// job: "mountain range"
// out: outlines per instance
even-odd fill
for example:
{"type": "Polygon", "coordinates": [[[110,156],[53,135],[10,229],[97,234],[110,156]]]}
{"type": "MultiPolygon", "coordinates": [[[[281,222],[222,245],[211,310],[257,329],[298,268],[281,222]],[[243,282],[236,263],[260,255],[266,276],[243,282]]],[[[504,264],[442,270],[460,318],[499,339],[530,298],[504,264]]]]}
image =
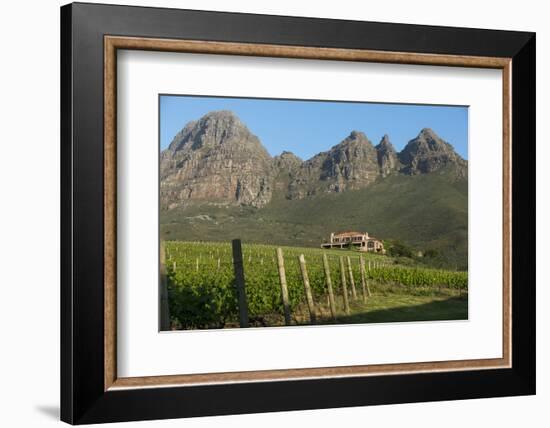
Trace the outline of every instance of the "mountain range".
{"type": "Polygon", "coordinates": [[[160,155],[160,199],[162,232],[166,239],[213,239],[245,234],[242,238],[258,242],[277,242],[281,244],[316,246],[331,232],[343,229],[358,228],[386,239],[398,239],[423,248],[435,249],[446,256],[452,254],[450,263],[463,266],[467,261],[467,162],[445,141],[429,128],[423,129],[398,153],[386,134],[375,146],[363,132],[354,130],[338,144],[304,161],[288,150],[273,158],[259,140],[232,111],[213,111],[186,125],[160,155]],[[301,218],[305,207],[310,207],[309,222],[301,218]],[[411,220],[411,211],[417,216],[411,220]]]}

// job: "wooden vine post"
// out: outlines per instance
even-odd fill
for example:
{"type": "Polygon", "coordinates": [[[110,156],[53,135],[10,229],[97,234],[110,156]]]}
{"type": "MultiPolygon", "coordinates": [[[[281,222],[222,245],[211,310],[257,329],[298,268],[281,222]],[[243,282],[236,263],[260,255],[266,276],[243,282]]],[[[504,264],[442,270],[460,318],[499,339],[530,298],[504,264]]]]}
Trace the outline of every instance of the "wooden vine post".
{"type": "Polygon", "coordinates": [[[307,271],[305,259],[303,254],[301,254],[298,259],[299,259],[300,268],[302,276],[306,298],[310,316],[310,320],[312,324],[316,324],[316,317],[314,303],[312,295],[308,276],[307,271]]]}
{"type": "Polygon", "coordinates": [[[245,283],[243,261],[241,242],[239,238],[232,241],[233,263],[234,267],[235,281],[238,299],[240,328],[245,328],[249,326],[247,299],[245,288],[245,283]]]}
{"type": "Polygon", "coordinates": [[[284,262],[283,252],[281,248],[277,248],[276,252],[277,254],[277,260],[279,277],[280,281],[281,293],[284,311],[285,325],[291,325],[291,316],[289,304],[289,299],[288,292],[284,262]]]}
{"type": "Polygon", "coordinates": [[[329,297],[329,305],[331,313],[332,318],[335,319],[336,317],[336,311],[334,295],[332,285],[330,273],[330,269],[326,253],[323,253],[323,263],[325,276],[325,280],[328,291],[329,297]]]}
{"type": "Polygon", "coordinates": [[[357,293],[354,280],[352,266],[351,262],[351,258],[347,255],[347,264],[350,282],[352,294],[354,300],[357,300],[357,293]]]}
{"type": "Polygon", "coordinates": [[[363,299],[364,302],[367,303],[367,296],[370,296],[370,290],[368,290],[368,284],[366,279],[365,262],[363,256],[360,256],[360,272],[362,289],[363,299]]]}
{"type": "Polygon", "coordinates": [[[170,329],[170,317],[169,313],[168,292],[168,282],[166,268],[165,246],[164,241],[160,241],[160,279],[159,283],[160,291],[160,328],[163,332],[170,329]]]}
{"type": "Polygon", "coordinates": [[[346,274],[345,269],[344,260],[342,256],[341,255],[339,259],[340,263],[340,269],[342,288],[344,304],[344,308],[347,315],[350,313],[348,294],[346,280],[346,274]]]}

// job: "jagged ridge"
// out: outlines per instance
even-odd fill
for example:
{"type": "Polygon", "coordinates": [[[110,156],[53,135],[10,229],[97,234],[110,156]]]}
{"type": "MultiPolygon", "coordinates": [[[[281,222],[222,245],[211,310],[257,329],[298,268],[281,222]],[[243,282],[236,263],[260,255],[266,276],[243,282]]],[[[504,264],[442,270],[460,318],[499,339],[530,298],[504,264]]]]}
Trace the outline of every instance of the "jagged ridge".
{"type": "Polygon", "coordinates": [[[398,154],[386,134],[375,147],[363,132],[353,131],[339,144],[304,161],[290,152],[284,152],[272,158],[257,137],[253,135],[232,111],[218,111],[208,113],[197,121],[189,122],[175,137],[167,149],[161,153],[161,208],[169,209],[196,202],[252,206],[260,208],[270,202],[274,189],[284,192],[287,199],[299,199],[321,193],[340,192],[364,188],[392,174],[427,174],[439,171],[451,171],[456,180],[467,178],[467,162],[456,153],[451,145],[443,140],[431,129],[425,128],[398,154]]]}

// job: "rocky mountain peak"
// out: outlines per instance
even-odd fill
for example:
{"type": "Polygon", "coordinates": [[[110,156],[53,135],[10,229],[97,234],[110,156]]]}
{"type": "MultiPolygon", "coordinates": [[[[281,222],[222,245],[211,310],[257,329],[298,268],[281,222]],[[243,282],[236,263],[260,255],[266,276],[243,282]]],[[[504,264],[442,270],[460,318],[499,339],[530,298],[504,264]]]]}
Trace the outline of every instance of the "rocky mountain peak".
{"type": "Polygon", "coordinates": [[[344,139],[340,144],[352,143],[353,142],[363,143],[367,143],[371,144],[365,133],[361,131],[354,130],[350,132],[349,136],[344,139]]]}
{"type": "Polygon", "coordinates": [[[272,171],[272,158],[257,137],[253,135],[233,112],[224,110],[208,113],[196,121],[189,122],[176,136],[168,148],[161,155],[161,199],[165,200],[168,208],[185,205],[194,201],[205,201],[223,204],[239,204],[257,206],[262,206],[271,199],[270,175],[272,171]]]}
{"type": "Polygon", "coordinates": [[[418,136],[420,138],[422,137],[428,139],[439,139],[439,136],[430,128],[422,128],[418,136]]]}
{"type": "MultiPolygon", "coordinates": [[[[189,122],[174,138],[168,149],[174,152],[182,150],[196,150],[205,147],[212,147],[234,141],[248,141],[257,140],[248,129],[232,111],[225,110],[208,112],[198,120],[189,122]]],[[[258,141],[257,145],[263,149],[258,141]]]]}
{"type": "Polygon", "coordinates": [[[299,160],[301,163],[301,159],[292,152],[290,151],[283,151],[278,157],[282,159],[288,159],[299,160]]]}
{"type": "Polygon", "coordinates": [[[380,170],[380,174],[384,177],[395,171],[399,168],[399,163],[398,156],[394,147],[390,141],[389,137],[386,133],[382,138],[379,144],[375,147],[377,154],[377,159],[380,170]]]}
{"type": "Polygon", "coordinates": [[[452,145],[448,143],[441,138],[430,128],[425,128],[420,131],[417,137],[409,141],[405,147],[399,154],[399,159],[403,165],[402,171],[408,174],[428,173],[448,167],[455,167],[459,174],[463,175],[467,166],[467,162],[456,153],[452,145]]]}
{"type": "Polygon", "coordinates": [[[337,163],[356,163],[364,160],[368,160],[374,152],[374,147],[371,142],[363,132],[357,131],[352,131],[347,137],[338,144],[334,146],[327,152],[328,159],[332,159],[337,163]]]}
{"type": "Polygon", "coordinates": [[[391,148],[394,152],[395,150],[392,144],[388,135],[389,134],[384,134],[379,143],[376,147],[377,149],[382,148],[391,148]]]}
{"type": "Polygon", "coordinates": [[[303,162],[302,159],[297,156],[293,153],[289,151],[284,151],[279,155],[274,157],[273,160],[275,168],[281,172],[290,173],[297,170],[303,162]]]}
{"type": "Polygon", "coordinates": [[[243,130],[247,130],[246,126],[242,123],[236,114],[229,110],[219,110],[210,112],[201,117],[198,122],[199,126],[205,128],[218,128],[229,131],[231,130],[236,131],[243,130]]]}

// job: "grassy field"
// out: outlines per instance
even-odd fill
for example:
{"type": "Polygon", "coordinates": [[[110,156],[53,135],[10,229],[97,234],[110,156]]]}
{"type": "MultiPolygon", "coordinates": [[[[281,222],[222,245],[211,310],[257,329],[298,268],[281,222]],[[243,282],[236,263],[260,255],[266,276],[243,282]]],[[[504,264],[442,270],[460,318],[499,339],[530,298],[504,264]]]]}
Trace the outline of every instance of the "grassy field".
{"type": "MultiPolygon", "coordinates": [[[[467,319],[467,273],[400,264],[398,259],[380,255],[361,253],[349,250],[323,250],[314,248],[282,247],[292,321],[295,325],[310,324],[310,316],[305,297],[303,279],[298,260],[298,255],[304,255],[318,323],[359,323],[467,319]],[[326,277],[323,265],[323,253],[327,258],[336,304],[336,318],[332,317],[329,309],[326,277]],[[346,311],[344,305],[344,281],[346,281],[350,311],[346,311]],[[361,257],[365,267],[362,274],[361,257]]],[[[238,327],[238,311],[230,243],[169,241],[165,243],[170,313],[174,329],[215,328],[238,327]]],[[[284,326],[283,309],[275,245],[244,244],[243,257],[249,318],[252,326],[284,326]]]]}
{"type": "Polygon", "coordinates": [[[442,294],[430,296],[412,296],[396,294],[375,294],[369,299],[367,305],[360,302],[352,304],[352,314],[348,315],[341,314],[337,318],[336,323],[376,323],[447,320],[464,320],[468,318],[468,302],[467,295],[455,296],[442,294]]]}

